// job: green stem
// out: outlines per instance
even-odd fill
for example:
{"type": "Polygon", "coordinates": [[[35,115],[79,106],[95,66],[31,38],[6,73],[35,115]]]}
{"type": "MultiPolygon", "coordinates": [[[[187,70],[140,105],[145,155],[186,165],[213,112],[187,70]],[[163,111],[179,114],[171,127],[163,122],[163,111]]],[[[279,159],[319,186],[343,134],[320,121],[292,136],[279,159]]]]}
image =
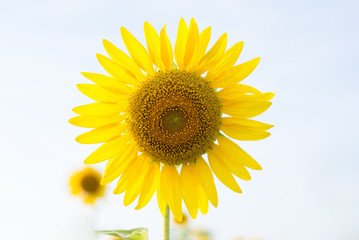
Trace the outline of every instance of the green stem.
{"type": "Polygon", "coordinates": [[[164,236],[163,240],[169,240],[170,238],[170,226],[169,222],[170,218],[170,210],[168,205],[167,204],[166,208],[164,220],[163,229],[163,238],[164,236]]]}

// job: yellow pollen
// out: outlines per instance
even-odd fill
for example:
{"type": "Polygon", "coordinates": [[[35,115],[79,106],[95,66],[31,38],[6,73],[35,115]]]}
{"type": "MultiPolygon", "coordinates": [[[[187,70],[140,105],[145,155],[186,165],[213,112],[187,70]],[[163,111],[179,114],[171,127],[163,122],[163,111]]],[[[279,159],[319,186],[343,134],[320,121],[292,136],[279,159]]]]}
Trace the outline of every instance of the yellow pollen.
{"type": "Polygon", "coordinates": [[[159,161],[165,164],[173,164],[177,165],[195,160],[201,155],[206,152],[213,143],[219,131],[220,119],[221,114],[220,109],[220,102],[214,89],[209,86],[209,83],[195,73],[174,70],[170,72],[158,72],[153,75],[147,77],[138,87],[130,98],[127,110],[129,130],[141,151],[146,153],[152,157],[155,161],[159,161]]]}

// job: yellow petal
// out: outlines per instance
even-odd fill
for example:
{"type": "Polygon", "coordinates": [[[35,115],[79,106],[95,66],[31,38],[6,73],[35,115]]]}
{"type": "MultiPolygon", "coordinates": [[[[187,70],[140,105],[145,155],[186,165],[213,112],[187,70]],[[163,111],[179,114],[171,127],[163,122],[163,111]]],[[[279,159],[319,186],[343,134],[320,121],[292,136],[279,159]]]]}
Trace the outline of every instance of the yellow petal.
{"type": "Polygon", "coordinates": [[[263,93],[261,96],[265,101],[269,101],[276,95],[274,93],[268,92],[267,93],[263,93]]]}
{"type": "Polygon", "coordinates": [[[194,54],[198,47],[199,41],[199,30],[197,25],[194,19],[192,18],[190,23],[187,41],[186,40],[186,45],[184,59],[184,67],[186,68],[190,63],[194,54]]]}
{"type": "Polygon", "coordinates": [[[130,190],[126,191],[124,198],[124,206],[128,206],[129,205],[138,197],[139,193],[139,189],[137,188],[131,188],[130,190]]]}
{"type": "Polygon", "coordinates": [[[223,105],[221,110],[224,113],[234,117],[247,118],[251,118],[259,115],[265,111],[270,107],[272,103],[271,102],[261,101],[245,101],[232,103],[228,104],[227,102],[221,101],[223,105]]]}
{"type": "Polygon", "coordinates": [[[130,142],[125,146],[125,147],[123,152],[115,157],[111,159],[107,162],[101,182],[102,185],[109,183],[115,179],[120,176],[127,167],[137,156],[138,152],[134,144],[130,142]]]}
{"type": "Polygon", "coordinates": [[[124,198],[124,205],[127,206],[133,202],[137,197],[139,195],[140,189],[139,187],[143,182],[145,174],[147,171],[147,166],[144,162],[143,160],[143,156],[140,155],[135,159],[133,161],[124,172],[120,178],[120,179],[117,186],[113,192],[116,194],[122,193],[122,192],[126,191],[124,198]],[[142,174],[137,174],[140,173],[142,174]]]}
{"type": "Polygon", "coordinates": [[[119,176],[120,176],[119,180],[118,180],[116,188],[113,190],[113,194],[119,194],[123,193],[126,189],[126,186],[128,182],[126,181],[127,179],[128,174],[129,176],[129,172],[127,168],[123,171],[124,172],[118,175],[119,176]],[[121,189],[118,188],[121,187],[121,189]]]}
{"type": "Polygon", "coordinates": [[[235,139],[243,141],[254,141],[261,140],[270,136],[270,133],[260,129],[248,126],[237,124],[233,124],[225,125],[223,124],[220,128],[221,132],[222,131],[228,136],[235,139]]]}
{"type": "Polygon", "coordinates": [[[235,84],[235,85],[228,87],[224,88],[221,90],[217,92],[217,96],[222,99],[230,100],[234,100],[241,96],[248,94],[257,95],[261,95],[262,93],[258,90],[253,87],[247,85],[241,84],[235,84]]]}
{"type": "Polygon", "coordinates": [[[144,25],[144,31],[148,50],[152,61],[159,69],[164,70],[164,66],[162,62],[161,55],[161,47],[160,38],[158,34],[152,26],[147,22],[145,22],[144,25]]]}
{"type": "Polygon", "coordinates": [[[138,156],[137,156],[124,168],[123,172],[120,177],[117,183],[117,185],[115,189],[113,191],[114,194],[120,194],[128,190],[128,188],[131,184],[132,183],[128,180],[132,173],[133,175],[135,168],[136,161],[137,163],[138,156]]]}
{"type": "Polygon", "coordinates": [[[92,73],[82,72],[81,74],[88,79],[109,91],[120,94],[129,94],[133,92],[134,91],[133,87],[131,87],[127,85],[122,83],[118,80],[112,77],[107,76],[102,74],[92,73]]]}
{"type": "Polygon", "coordinates": [[[98,60],[101,65],[110,75],[114,77],[119,81],[123,83],[133,85],[137,85],[139,82],[134,76],[130,74],[122,67],[118,64],[106,57],[100,54],[96,54],[98,60]]]}
{"type": "Polygon", "coordinates": [[[260,60],[260,58],[256,58],[247,62],[233,67],[219,75],[218,77],[211,82],[211,86],[217,88],[222,88],[229,87],[236,84],[244,79],[248,76],[249,76],[251,72],[255,69],[258,64],[260,60]]]}
{"type": "Polygon", "coordinates": [[[106,51],[113,60],[114,62],[118,64],[126,70],[128,74],[133,75],[133,77],[137,79],[139,81],[141,81],[145,79],[144,75],[140,69],[129,56],[110,42],[104,39],[103,42],[104,47],[106,51]]]}
{"type": "Polygon", "coordinates": [[[112,93],[97,85],[91,84],[77,84],[77,86],[80,92],[92,99],[99,102],[111,102],[115,103],[127,100],[127,99],[130,95],[123,95],[112,93]]]}
{"type": "Polygon", "coordinates": [[[127,49],[133,60],[138,66],[146,72],[150,74],[154,73],[153,65],[150,57],[147,51],[142,45],[128,30],[123,27],[121,27],[121,32],[122,38],[125,44],[127,49]]]}
{"type": "Polygon", "coordinates": [[[219,180],[225,185],[232,190],[238,193],[242,192],[236,181],[232,175],[232,174],[230,170],[226,164],[222,161],[222,159],[216,157],[211,150],[207,152],[210,166],[212,170],[219,180]]]}
{"type": "Polygon", "coordinates": [[[88,104],[76,107],[73,110],[73,112],[79,114],[79,115],[95,117],[108,117],[116,115],[122,113],[125,109],[126,105],[124,104],[104,103],[90,103],[92,104],[88,104]]]}
{"type": "Polygon", "coordinates": [[[191,164],[190,166],[196,169],[195,170],[195,171],[197,178],[206,194],[208,198],[214,207],[218,207],[218,197],[217,192],[212,173],[208,165],[202,157],[198,157],[196,164],[191,164]]]}
{"type": "Polygon", "coordinates": [[[228,138],[221,136],[217,138],[219,145],[223,151],[229,154],[231,154],[232,158],[236,159],[240,165],[242,165],[255,170],[261,170],[262,168],[253,158],[235,143],[228,139],[228,138]]]}
{"type": "Polygon", "coordinates": [[[74,139],[79,143],[86,144],[90,144],[106,142],[111,140],[123,133],[126,128],[126,125],[122,123],[116,123],[112,124],[109,124],[95,129],[80,135],[74,139]]]}
{"type": "Polygon", "coordinates": [[[145,176],[148,170],[149,165],[144,162],[144,158],[140,155],[136,160],[137,161],[133,164],[134,166],[134,171],[133,173],[132,171],[127,180],[129,183],[125,194],[124,201],[124,205],[127,206],[133,202],[137,197],[140,193],[141,187],[145,178],[145,176]],[[142,174],[137,174],[140,172],[142,174]]]}
{"type": "Polygon", "coordinates": [[[173,50],[169,39],[165,30],[166,25],[161,31],[160,34],[161,52],[161,57],[165,70],[169,71],[172,69],[173,61],[173,50]]]}
{"type": "Polygon", "coordinates": [[[165,216],[166,208],[167,204],[168,206],[170,191],[169,179],[167,168],[166,169],[164,165],[160,173],[160,181],[159,186],[157,192],[157,199],[159,208],[163,216],[165,216]]]}
{"type": "Polygon", "coordinates": [[[171,171],[169,181],[170,179],[170,190],[169,205],[172,212],[176,220],[181,221],[182,221],[183,217],[182,204],[182,196],[181,192],[179,175],[175,166],[171,165],[169,171],[171,171]]]}
{"type": "MultiPolygon", "coordinates": [[[[244,94],[238,93],[238,95],[237,96],[229,94],[225,95],[222,93],[216,96],[220,97],[218,96],[220,95],[224,95],[224,97],[223,98],[219,97],[221,98],[221,103],[224,105],[229,105],[233,103],[241,102],[248,101],[246,102],[255,101],[267,101],[271,100],[274,96],[274,94],[272,93],[248,94],[244,94]]],[[[221,89],[220,93],[222,91],[221,89]]],[[[230,91],[225,91],[228,92],[230,91]]]]}
{"type": "Polygon", "coordinates": [[[206,194],[202,188],[200,186],[199,191],[198,198],[198,202],[199,208],[202,214],[205,215],[207,214],[208,210],[208,200],[206,194]]]}
{"type": "Polygon", "coordinates": [[[225,52],[223,56],[219,61],[213,68],[208,71],[208,73],[205,78],[208,81],[212,81],[216,76],[232,67],[236,62],[238,59],[243,48],[243,42],[238,42],[228,50],[225,52]]]}
{"type": "Polygon", "coordinates": [[[181,221],[182,221],[183,216],[182,207],[182,196],[181,192],[179,175],[175,166],[164,165],[161,172],[161,181],[160,186],[163,202],[159,203],[162,212],[165,208],[167,204],[165,203],[167,202],[176,220],[181,221]]]}
{"type": "Polygon", "coordinates": [[[147,205],[147,204],[150,200],[158,187],[160,178],[160,167],[158,162],[154,162],[156,163],[149,163],[151,164],[145,178],[147,180],[143,183],[138,203],[138,204],[135,209],[140,209],[147,205]]]}
{"type": "Polygon", "coordinates": [[[81,116],[77,116],[73,118],[69,119],[69,123],[76,126],[88,128],[96,128],[109,124],[114,123],[118,123],[122,122],[125,118],[125,116],[123,115],[114,115],[116,116],[105,118],[97,117],[81,116]]]}
{"type": "Polygon", "coordinates": [[[250,119],[244,119],[232,117],[225,117],[221,119],[222,124],[227,126],[232,125],[240,125],[248,127],[252,127],[257,129],[260,130],[267,130],[273,127],[275,125],[268,124],[250,119]]]}
{"type": "Polygon", "coordinates": [[[128,134],[124,134],[112,140],[107,142],[102,145],[87,157],[84,162],[86,164],[93,164],[101,162],[109,159],[119,154],[121,154],[127,144],[128,140],[128,134]]]}
{"type": "Polygon", "coordinates": [[[80,186],[71,186],[71,194],[74,195],[79,195],[81,191],[82,190],[80,186]]]}
{"type": "Polygon", "coordinates": [[[182,17],[179,23],[176,41],[175,46],[175,59],[179,69],[182,69],[183,65],[184,58],[186,47],[187,40],[188,36],[188,27],[186,23],[182,17]]]}
{"type": "Polygon", "coordinates": [[[218,62],[218,61],[223,55],[226,48],[227,42],[227,35],[225,32],[217,41],[214,45],[201,59],[199,63],[199,68],[198,66],[197,72],[198,74],[202,74],[207,71],[212,66],[218,62]]]}
{"type": "Polygon", "coordinates": [[[94,203],[96,199],[96,195],[90,194],[88,194],[85,198],[85,200],[84,200],[86,204],[94,204],[94,203]]]}
{"type": "Polygon", "coordinates": [[[195,219],[197,215],[198,211],[198,189],[196,180],[191,171],[189,166],[187,164],[183,164],[181,169],[180,178],[182,192],[184,201],[187,207],[189,213],[192,218],[195,219]]]}
{"type": "Polygon", "coordinates": [[[245,167],[234,157],[232,155],[230,152],[223,151],[223,149],[219,146],[215,144],[213,146],[213,153],[217,159],[218,159],[222,162],[224,162],[230,171],[237,177],[247,181],[251,179],[251,177],[249,173],[245,167]]]}
{"type": "Polygon", "coordinates": [[[196,50],[193,56],[189,66],[187,68],[188,71],[192,71],[196,70],[198,63],[200,60],[204,55],[206,51],[210,40],[211,32],[211,27],[207,27],[206,29],[202,31],[202,32],[199,36],[199,41],[198,48],[196,48],[196,50]]]}
{"type": "Polygon", "coordinates": [[[71,190],[71,194],[76,195],[80,194],[81,190],[82,190],[81,187],[80,183],[81,181],[80,179],[81,175],[81,171],[80,173],[76,173],[70,177],[70,181],[69,183],[71,190]]]}

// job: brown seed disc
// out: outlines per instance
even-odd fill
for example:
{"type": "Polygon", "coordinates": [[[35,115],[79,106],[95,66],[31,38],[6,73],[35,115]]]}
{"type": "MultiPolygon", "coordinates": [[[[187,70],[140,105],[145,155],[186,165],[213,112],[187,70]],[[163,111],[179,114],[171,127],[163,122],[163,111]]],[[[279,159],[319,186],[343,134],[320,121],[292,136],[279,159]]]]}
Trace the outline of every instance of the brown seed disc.
{"type": "Polygon", "coordinates": [[[156,161],[164,163],[177,165],[183,163],[195,160],[201,155],[206,152],[213,143],[219,131],[220,119],[220,102],[215,92],[203,78],[195,74],[182,71],[173,71],[169,72],[159,72],[152,76],[148,76],[146,80],[139,85],[137,89],[130,98],[127,110],[129,131],[132,135],[140,150],[146,153],[156,161]]]}

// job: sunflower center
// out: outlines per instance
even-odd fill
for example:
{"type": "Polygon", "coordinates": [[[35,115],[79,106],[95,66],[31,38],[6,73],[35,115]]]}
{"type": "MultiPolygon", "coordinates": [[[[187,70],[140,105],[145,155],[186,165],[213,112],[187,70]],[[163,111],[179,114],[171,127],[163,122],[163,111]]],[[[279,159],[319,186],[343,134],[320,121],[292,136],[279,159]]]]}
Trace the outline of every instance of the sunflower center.
{"type": "Polygon", "coordinates": [[[129,104],[127,109],[129,130],[141,151],[146,153],[151,156],[154,160],[169,164],[180,164],[195,160],[201,155],[206,152],[216,138],[219,131],[220,119],[220,102],[216,94],[214,89],[210,87],[208,82],[196,74],[182,71],[172,71],[170,72],[158,72],[155,74],[147,77],[145,81],[140,84],[129,100],[129,104]]]}
{"type": "Polygon", "coordinates": [[[81,184],[82,187],[86,192],[91,193],[95,193],[98,189],[100,185],[99,185],[100,183],[98,178],[94,176],[86,176],[82,179],[81,184]]]}
{"type": "Polygon", "coordinates": [[[187,124],[187,120],[186,113],[183,109],[176,107],[172,108],[170,107],[164,111],[160,117],[161,121],[160,122],[160,128],[162,128],[166,133],[171,134],[182,131],[186,126],[187,124]]]}

